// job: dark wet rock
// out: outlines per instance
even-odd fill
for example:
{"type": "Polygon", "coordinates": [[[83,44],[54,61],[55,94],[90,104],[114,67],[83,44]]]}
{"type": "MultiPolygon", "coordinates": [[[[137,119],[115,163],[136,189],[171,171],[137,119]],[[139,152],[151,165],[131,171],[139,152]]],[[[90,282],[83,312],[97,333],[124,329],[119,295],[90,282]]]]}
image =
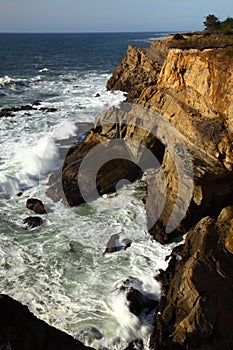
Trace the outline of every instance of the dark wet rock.
{"type": "Polygon", "coordinates": [[[95,97],[100,97],[100,94],[98,93],[96,93],[95,97]]]}
{"type": "Polygon", "coordinates": [[[104,255],[107,253],[112,253],[117,252],[121,250],[125,250],[131,246],[132,242],[132,240],[127,238],[120,240],[120,234],[113,234],[110,238],[108,242],[107,243],[106,248],[103,255],[104,255]]]}
{"type": "Polygon", "coordinates": [[[140,338],[138,339],[137,339],[131,342],[130,343],[124,350],[143,350],[144,348],[143,340],[140,338]]]}
{"type": "Polygon", "coordinates": [[[116,252],[120,250],[121,245],[119,241],[119,237],[120,238],[119,234],[113,234],[110,238],[108,242],[107,243],[106,248],[104,254],[109,253],[111,253],[116,252]]]}
{"type": "Polygon", "coordinates": [[[35,212],[37,214],[46,214],[47,212],[47,211],[44,205],[41,200],[34,198],[29,198],[26,203],[26,207],[31,210],[35,212]]]}
{"type": "Polygon", "coordinates": [[[41,105],[41,101],[40,100],[36,100],[32,102],[32,106],[37,106],[41,105]]]}
{"type": "Polygon", "coordinates": [[[49,325],[35,317],[28,309],[27,307],[6,295],[1,294],[0,297],[0,349],[5,350],[80,350],[93,350],[92,348],[84,346],[80,341],[76,340],[69,335],[49,325]]]}
{"type": "Polygon", "coordinates": [[[127,238],[125,238],[120,242],[124,250],[125,250],[130,247],[131,247],[132,243],[132,240],[127,238]]]}
{"type": "Polygon", "coordinates": [[[7,109],[2,109],[0,112],[0,118],[3,117],[10,117],[14,116],[13,112],[11,110],[7,109]]]}
{"type": "Polygon", "coordinates": [[[33,216],[32,216],[25,218],[23,221],[23,222],[26,226],[27,229],[33,229],[33,228],[41,226],[43,223],[43,219],[39,217],[33,216]]]}
{"type": "Polygon", "coordinates": [[[95,340],[99,340],[103,338],[103,335],[96,327],[92,326],[88,326],[83,329],[80,330],[77,334],[76,338],[82,342],[83,343],[87,345],[91,345],[93,344],[95,340]]]}
{"type": "Polygon", "coordinates": [[[116,187],[123,178],[131,182],[139,178],[142,174],[140,167],[135,164],[130,160],[132,156],[124,143],[123,139],[121,143],[114,142],[114,140],[109,140],[104,136],[100,135],[96,132],[91,131],[87,136],[85,141],[70,148],[65,159],[63,166],[62,173],[58,173],[53,177],[54,183],[51,184],[52,180],[49,181],[51,185],[46,193],[51,198],[55,201],[61,200],[71,206],[78,205],[85,202],[89,202],[96,199],[102,195],[108,193],[112,193],[116,191],[116,187]],[[86,164],[82,168],[82,173],[80,174],[80,165],[86,164]]]}
{"type": "Polygon", "coordinates": [[[233,255],[227,244],[229,235],[231,238],[233,223],[233,207],[228,207],[223,209],[217,219],[206,217],[201,220],[196,226],[189,231],[185,239],[185,244],[177,248],[170,260],[168,268],[159,278],[162,283],[162,296],[160,301],[158,313],[155,320],[155,327],[150,342],[151,348],[156,350],[171,349],[179,349],[196,350],[200,349],[211,350],[215,350],[224,349],[229,350],[233,348],[233,335],[231,326],[233,322],[233,286],[232,282],[233,278],[233,255]]]}
{"type": "Polygon", "coordinates": [[[130,312],[131,312],[137,316],[141,316],[140,315],[143,311],[147,313],[151,312],[154,309],[158,306],[158,301],[156,300],[150,295],[142,290],[142,283],[141,281],[137,279],[132,277],[128,277],[127,279],[116,286],[116,290],[118,290],[126,295],[126,299],[128,300],[129,304],[129,308],[130,312]]]}
{"type": "Polygon", "coordinates": [[[137,316],[139,316],[142,312],[143,310],[147,311],[147,313],[151,311],[157,307],[158,305],[158,301],[150,298],[148,297],[138,290],[133,288],[131,286],[127,292],[126,297],[129,302],[129,306],[130,312],[131,312],[137,316]]]}
{"type": "Polygon", "coordinates": [[[57,111],[57,108],[51,107],[42,107],[38,110],[49,113],[52,113],[57,111]]]}
{"type": "Polygon", "coordinates": [[[21,197],[23,195],[23,191],[22,193],[21,191],[17,193],[17,197],[21,197]]]}
{"type": "Polygon", "coordinates": [[[150,118],[150,125],[143,129],[142,120],[131,123],[133,117],[138,114],[142,114],[142,110],[137,110],[141,106],[135,106],[135,110],[131,111],[131,106],[124,104],[121,109],[113,108],[102,114],[100,118],[96,119],[95,125],[84,141],[71,147],[68,152],[64,161],[62,171],[56,175],[51,177],[49,181],[50,186],[46,194],[55,201],[61,200],[71,206],[78,205],[85,202],[90,202],[97,199],[101,195],[115,192],[122,180],[132,182],[140,178],[143,172],[141,167],[145,164],[152,165],[147,162],[145,149],[149,149],[155,155],[157,160],[161,161],[164,151],[164,147],[160,141],[149,131],[154,129],[154,123],[152,118],[150,118]],[[135,145],[141,144],[139,148],[135,145]],[[135,146],[137,149],[135,153],[135,146]]]}

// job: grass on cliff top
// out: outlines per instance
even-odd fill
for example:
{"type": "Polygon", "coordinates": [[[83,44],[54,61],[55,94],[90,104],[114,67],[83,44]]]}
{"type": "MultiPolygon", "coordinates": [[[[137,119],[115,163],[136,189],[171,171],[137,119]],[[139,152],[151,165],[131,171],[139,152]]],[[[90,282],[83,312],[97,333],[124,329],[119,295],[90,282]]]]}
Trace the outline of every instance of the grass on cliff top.
{"type": "Polygon", "coordinates": [[[170,48],[187,49],[193,49],[191,48],[202,50],[212,48],[224,48],[228,46],[233,46],[233,33],[226,34],[222,33],[209,33],[199,32],[201,33],[185,34],[174,34],[168,42],[168,47],[170,48]]]}

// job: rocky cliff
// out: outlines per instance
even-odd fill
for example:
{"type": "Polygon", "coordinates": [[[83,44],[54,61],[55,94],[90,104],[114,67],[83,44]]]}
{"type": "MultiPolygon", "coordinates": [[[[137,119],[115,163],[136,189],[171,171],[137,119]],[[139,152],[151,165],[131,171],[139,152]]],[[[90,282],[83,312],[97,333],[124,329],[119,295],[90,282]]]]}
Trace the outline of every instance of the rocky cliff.
{"type": "MultiPolygon", "coordinates": [[[[163,63],[160,59],[161,69],[153,72],[156,78],[155,85],[151,80],[138,94],[139,88],[133,98],[132,91],[128,88],[130,100],[160,113],[177,130],[182,134],[189,150],[193,168],[193,191],[189,207],[183,220],[172,233],[166,233],[166,227],[177,200],[177,193],[184,185],[183,179],[178,176],[177,164],[166,146],[161,167],[149,181],[150,185],[146,202],[148,218],[150,220],[159,201],[164,201],[165,205],[159,219],[150,231],[154,238],[164,243],[177,234],[187,232],[184,245],[177,247],[170,258],[166,272],[162,271],[158,278],[162,284],[162,295],[150,344],[152,349],[233,349],[233,341],[231,329],[233,305],[232,300],[233,283],[231,270],[233,261],[232,248],[232,207],[223,207],[232,203],[232,174],[233,157],[232,146],[233,88],[233,45],[214,49],[206,47],[201,50],[196,48],[186,49],[169,48],[171,41],[171,37],[164,42],[162,54],[167,53],[163,63]],[[166,188],[162,187],[162,176],[166,176],[166,188]]],[[[136,75],[134,63],[117,78],[127,81],[127,76],[133,70],[136,75]]],[[[118,87],[111,80],[112,89],[118,87]]],[[[182,208],[183,203],[179,202],[178,211],[182,208]]],[[[155,43],[156,51],[161,44],[155,43]]],[[[147,52],[149,62],[152,57],[148,55],[151,48],[147,52]]],[[[130,48],[127,55],[132,55],[130,48]]],[[[120,64],[118,71],[122,69],[120,64]]]]}
{"type": "Polygon", "coordinates": [[[110,109],[98,119],[84,142],[72,148],[66,158],[61,174],[57,176],[49,191],[50,195],[57,200],[63,197],[71,205],[76,205],[84,201],[88,192],[94,195],[88,199],[95,198],[104,193],[113,191],[121,178],[127,178],[131,181],[140,176],[141,172],[152,165],[156,170],[148,180],[148,193],[145,199],[147,212],[148,230],[155,239],[162,243],[168,242],[176,236],[187,233],[184,246],[177,248],[170,259],[167,271],[160,274],[163,292],[150,345],[154,349],[233,349],[231,329],[233,303],[231,298],[233,287],[231,270],[233,265],[232,249],[233,161],[232,143],[233,93],[233,43],[220,48],[209,48],[207,40],[201,50],[193,47],[186,49],[187,43],[182,43],[183,49],[174,47],[173,38],[167,40],[155,42],[148,48],[129,47],[126,56],[107,83],[108,89],[120,89],[127,92],[127,100],[132,104],[110,109]],[[89,161],[84,172],[78,177],[81,165],[86,159],[88,153],[89,161]],[[62,180],[63,195],[59,192],[57,183],[59,176],[62,180]],[[95,189],[90,191],[90,183],[96,179],[95,189]],[[96,168],[95,177],[92,177],[93,164],[96,168]],[[152,161],[153,156],[157,162],[152,161]]]}

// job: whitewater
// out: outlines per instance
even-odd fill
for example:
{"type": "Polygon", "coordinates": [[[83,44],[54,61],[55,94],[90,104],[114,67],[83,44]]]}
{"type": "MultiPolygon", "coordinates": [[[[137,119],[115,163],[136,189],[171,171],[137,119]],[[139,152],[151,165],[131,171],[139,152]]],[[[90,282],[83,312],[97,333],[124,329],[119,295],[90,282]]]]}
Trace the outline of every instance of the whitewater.
{"type": "Polygon", "coordinates": [[[60,168],[66,153],[80,135],[80,131],[83,123],[93,123],[96,116],[125,100],[124,92],[108,92],[105,86],[113,68],[128,45],[136,41],[150,42],[151,38],[160,37],[162,33],[107,35],[56,37],[44,36],[30,37],[5,37],[1,34],[0,41],[5,50],[4,62],[0,70],[0,109],[29,104],[37,100],[42,102],[31,111],[15,111],[13,116],[0,118],[0,279],[1,293],[7,294],[28,306],[35,315],[52,325],[66,332],[97,349],[123,349],[131,340],[142,337],[148,341],[153,323],[154,312],[137,317],[129,311],[125,295],[119,291],[119,286],[129,277],[134,286],[150,297],[158,300],[160,293],[160,286],[154,277],[161,268],[166,268],[167,264],[165,257],[170,254],[173,245],[163,246],[152,240],[146,231],[146,219],[144,206],[142,199],[145,194],[143,190],[144,179],[128,185],[113,194],[103,196],[93,204],[84,204],[74,208],[69,208],[60,202],[56,203],[46,196],[49,176],[51,172],[60,168]],[[26,208],[26,200],[32,197],[41,199],[48,209],[44,224],[38,229],[26,230],[22,221],[32,213],[26,208]],[[133,241],[130,248],[113,254],[103,254],[110,236],[116,233],[122,238],[129,238],[133,241]],[[19,60],[9,62],[9,45],[14,41],[17,45],[19,60]]]}

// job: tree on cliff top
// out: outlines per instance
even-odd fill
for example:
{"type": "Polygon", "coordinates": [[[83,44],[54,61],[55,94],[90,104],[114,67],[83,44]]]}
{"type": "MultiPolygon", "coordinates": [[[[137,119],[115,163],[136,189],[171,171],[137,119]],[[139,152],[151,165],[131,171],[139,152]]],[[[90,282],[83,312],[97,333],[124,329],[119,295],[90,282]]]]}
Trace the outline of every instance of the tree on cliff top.
{"type": "Polygon", "coordinates": [[[215,15],[211,14],[209,14],[209,15],[205,17],[205,21],[203,23],[205,27],[206,30],[209,31],[215,30],[219,28],[221,22],[219,20],[215,15]]]}
{"type": "Polygon", "coordinates": [[[229,34],[229,33],[233,33],[233,18],[229,17],[228,17],[222,22],[221,23],[221,29],[224,33],[229,34]]]}

